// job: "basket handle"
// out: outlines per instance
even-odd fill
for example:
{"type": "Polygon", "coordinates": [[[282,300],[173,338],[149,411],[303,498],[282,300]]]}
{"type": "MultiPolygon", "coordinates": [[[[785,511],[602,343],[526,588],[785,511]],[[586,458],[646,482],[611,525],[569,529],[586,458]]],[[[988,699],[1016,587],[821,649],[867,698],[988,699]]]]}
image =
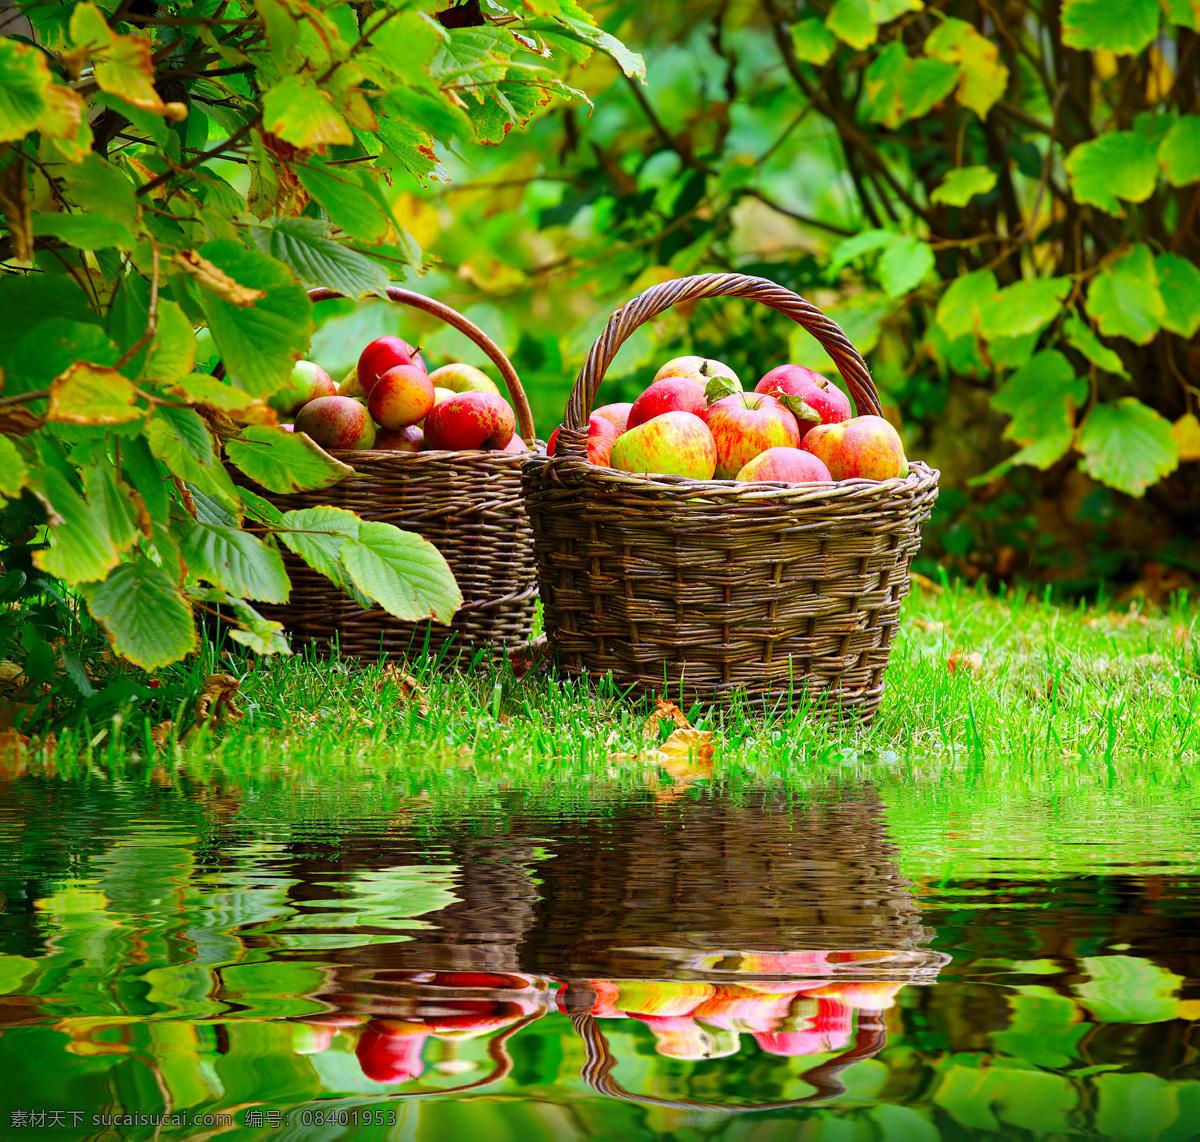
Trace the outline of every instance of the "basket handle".
{"type": "MultiPolygon", "coordinates": [[[[532,414],[524,389],[512,364],[506,355],[492,339],[470,320],[446,304],[412,291],[389,285],[387,289],[388,300],[414,308],[438,318],[465,335],[485,353],[501,374],[516,414],[518,428],[523,439],[532,447],[535,440],[535,431],[532,414]]],[[[313,302],[343,298],[343,294],[327,288],[317,287],[306,291],[313,302]]]]}
{"type": "Polygon", "coordinates": [[[600,384],[620,347],[638,327],[677,303],[722,296],[741,297],[756,300],[794,320],[814,336],[835,362],[853,397],[859,413],[881,414],[878,394],[864,360],[840,328],[817,307],[799,295],[767,279],[739,274],[724,273],[689,276],[654,285],[619,308],[613,315],[593,347],[571,391],[566,408],[564,427],[556,453],[582,458],[586,455],[586,427],[600,384]]]}

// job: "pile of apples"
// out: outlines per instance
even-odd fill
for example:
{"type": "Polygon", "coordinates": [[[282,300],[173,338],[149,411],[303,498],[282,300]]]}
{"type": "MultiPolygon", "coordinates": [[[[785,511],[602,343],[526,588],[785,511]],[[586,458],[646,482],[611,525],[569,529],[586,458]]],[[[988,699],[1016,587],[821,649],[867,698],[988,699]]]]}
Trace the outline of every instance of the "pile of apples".
{"type": "MultiPolygon", "coordinates": [[[[781,364],[763,375],[752,393],[746,393],[734,371],[720,361],[684,355],[667,362],[657,372],[652,383],[633,403],[603,405],[589,417],[587,457],[594,464],[634,473],[675,475],[701,480],[722,479],[752,482],[828,482],[853,478],[883,480],[909,473],[899,433],[885,419],[871,415],[853,417],[849,397],[820,374],[796,364],[781,364]]],[[[549,441],[548,452],[555,455],[557,429],[549,441]]]]}
{"type": "Polygon", "coordinates": [[[493,450],[512,453],[529,451],[516,432],[515,413],[494,382],[477,367],[455,362],[429,372],[418,350],[400,337],[384,336],[367,344],[356,365],[338,385],[322,367],[308,360],[297,361],[288,387],[270,398],[269,405],[283,417],[293,417],[292,430],[305,433],[321,447],[334,450],[388,450],[406,452],[441,450],[493,450]]]}

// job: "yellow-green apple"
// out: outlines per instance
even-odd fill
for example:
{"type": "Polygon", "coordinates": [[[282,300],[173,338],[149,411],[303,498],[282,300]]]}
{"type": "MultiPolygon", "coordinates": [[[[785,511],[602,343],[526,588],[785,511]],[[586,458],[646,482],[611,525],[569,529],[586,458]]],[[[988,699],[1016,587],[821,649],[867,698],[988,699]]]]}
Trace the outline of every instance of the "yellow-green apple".
{"type": "Polygon", "coordinates": [[[653,379],[657,381],[670,377],[684,377],[695,381],[705,388],[712,378],[724,377],[733,382],[736,390],[740,391],[742,386],[737,374],[727,365],[722,362],[693,355],[686,355],[672,359],[659,368],[653,379]]]}
{"type": "Polygon", "coordinates": [[[432,384],[451,390],[456,393],[468,391],[482,391],[502,395],[496,384],[481,370],[471,365],[460,363],[452,363],[440,367],[429,374],[432,384]]]}
{"type": "Polygon", "coordinates": [[[832,482],[832,476],[823,462],[814,455],[798,447],[779,446],[767,449],[748,461],[734,477],[737,481],[756,482],[768,481],[792,483],[815,482],[832,482]]]}
{"type": "Polygon", "coordinates": [[[908,464],[901,439],[895,428],[881,416],[865,415],[839,423],[816,425],[804,437],[801,446],[823,461],[835,481],[858,478],[879,480],[908,475],[908,464]]]}
{"type": "MultiPolygon", "coordinates": [[[[611,467],[611,454],[614,443],[622,433],[613,422],[597,413],[592,413],[588,420],[587,453],[590,462],[599,466],[611,467]]],[[[547,455],[555,455],[557,439],[560,429],[556,428],[547,444],[547,455]]]]}
{"type": "Polygon", "coordinates": [[[505,399],[493,393],[469,391],[454,396],[434,406],[425,419],[425,450],[505,449],[515,433],[515,415],[505,399]]]}
{"type": "Polygon", "coordinates": [[[710,407],[707,422],[717,449],[716,477],[722,479],[732,479],[751,459],[769,448],[780,446],[795,447],[799,441],[800,433],[795,417],[773,397],[765,394],[738,393],[720,399],[710,407]]]}
{"type": "Polygon", "coordinates": [[[270,408],[283,416],[293,416],[308,402],[319,397],[336,395],[337,387],[327,372],[313,362],[305,360],[295,362],[287,387],[272,395],[267,402],[270,408]]]}
{"type": "Polygon", "coordinates": [[[405,452],[418,452],[422,450],[424,439],[424,434],[421,428],[415,425],[411,425],[396,429],[381,428],[377,431],[374,446],[375,450],[391,450],[405,452]]]}
{"type": "Polygon", "coordinates": [[[613,445],[610,456],[610,467],[629,472],[675,475],[704,480],[711,479],[715,470],[717,453],[712,434],[702,419],[691,412],[670,411],[634,427],[619,436],[613,445]]]}
{"type": "Polygon", "coordinates": [[[816,423],[837,423],[849,420],[854,413],[849,398],[836,386],[823,376],[813,370],[794,364],[784,364],[774,368],[762,377],[755,387],[756,392],[776,395],[796,417],[803,437],[816,423]]]}
{"type": "Polygon", "coordinates": [[[606,404],[595,410],[594,415],[601,416],[615,424],[620,432],[626,431],[629,426],[628,421],[629,414],[632,408],[632,402],[606,404]]]}
{"type": "Polygon", "coordinates": [[[367,404],[371,414],[381,428],[398,429],[422,421],[434,406],[434,388],[426,372],[411,365],[401,365],[388,370],[372,386],[367,397],[367,404]]]}
{"type": "MultiPolygon", "coordinates": [[[[437,404],[454,396],[458,393],[454,390],[435,384],[433,389],[434,395],[434,403],[437,404]]],[[[477,390],[480,391],[488,391],[486,390],[477,390]]]]}
{"type": "Polygon", "coordinates": [[[634,401],[627,416],[626,430],[631,429],[667,412],[680,411],[693,414],[703,420],[707,417],[708,403],[703,385],[696,381],[682,377],[671,377],[655,381],[634,401]]]}
{"type": "Polygon", "coordinates": [[[366,399],[366,394],[358,380],[358,373],[356,367],[349,370],[337,387],[337,395],[366,399]]]}
{"type": "Polygon", "coordinates": [[[368,394],[378,379],[389,370],[398,366],[413,366],[424,372],[428,371],[418,351],[404,339],[394,336],[384,336],[374,340],[362,351],[356,369],[357,377],[364,394],[368,394]]]}
{"type": "Polygon", "coordinates": [[[339,450],[358,450],[371,449],[375,444],[376,426],[364,404],[353,398],[335,395],[317,398],[305,405],[295,417],[295,430],[305,433],[322,448],[339,450]]]}

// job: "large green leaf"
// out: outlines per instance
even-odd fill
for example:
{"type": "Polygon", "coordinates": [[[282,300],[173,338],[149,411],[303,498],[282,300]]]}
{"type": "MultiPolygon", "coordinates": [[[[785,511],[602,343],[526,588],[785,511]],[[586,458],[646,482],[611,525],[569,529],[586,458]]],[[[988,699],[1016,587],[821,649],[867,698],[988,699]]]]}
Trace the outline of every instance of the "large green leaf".
{"type": "MultiPolygon", "coordinates": [[[[5,392],[9,394],[26,387],[45,388],[56,377],[66,372],[75,362],[82,360],[101,366],[111,366],[120,358],[117,348],[98,325],[64,318],[55,318],[13,331],[11,338],[0,338],[0,365],[5,371],[5,392]],[[17,383],[21,378],[32,382],[27,386],[17,383]]],[[[26,279],[32,287],[38,279],[26,279]]]]}
{"type": "Polygon", "coordinates": [[[277,604],[287,602],[291,585],[279,552],[252,535],[235,527],[217,526],[199,521],[185,520],[177,529],[181,552],[192,574],[221,587],[233,595],[277,604]]]}
{"type": "Polygon", "coordinates": [[[82,472],[84,492],[93,517],[99,521],[99,531],[108,536],[117,550],[123,552],[133,545],[142,534],[138,509],[131,495],[132,490],[126,482],[120,479],[114,467],[107,463],[88,465],[82,472]]]}
{"type": "Polygon", "coordinates": [[[196,340],[191,323],[178,305],[171,300],[160,299],[158,305],[157,323],[154,337],[147,362],[142,370],[144,376],[161,382],[172,383],[191,373],[195,366],[196,340]]]}
{"type": "Polygon", "coordinates": [[[1129,376],[1120,358],[1115,352],[1104,345],[1092,331],[1076,314],[1072,313],[1063,325],[1063,332],[1069,344],[1100,369],[1106,372],[1126,378],[1129,376]]]}
{"type": "Polygon", "coordinates": [[[329,145],[352,145],[355,137],[345,119],[334,107],[332,101],[311,78],[293,74],[269,89],[263,96],[263,125],[272,134],[302,150],[322,150],[329,145]]]}
{"type": "Polygon", "coordinates": [[[1060,310],[1062,301],[1070,290],[1070,280],[1066,278],[1036,278],[1022,280],[1003,289],[991,301],[979,305],[979,324],[982,335],[989,340],[1007,337],[1019,337],[1037,332],[1055,317],[1060,310]]]}
{"type": "MultiPolygon", "coordinates": [[[[69,275],[30,275],[15,274],[0,276],[0,335],[0,348],[46,321],[55,320],[100,324],[102,319],[75,279],[69,275]]],[[[69,360],[63,366],[48,373],[47,379],[64,369],[69,360]]]]}
{"type": "Polygon", "coordinates": [[[121,222],[104,216],[78,213],[35,213],[33,217],[33,233],[37,236],[48,236],[57,237],[67,244],[86,250],[92,250],[112,247],[131,249],[135,243],[133,232],[121,222]]]}
{"type": "Polygon", "coordinates": [[[1091,282],[1087,295],[1087,311],[1096,320],[1101,335],[1126,337],[1138,344],[1145,344],[1153,339],[1168,313],[1160,288],[1154,258],[1147,245],[1139,243],[1113,262],[1107,264],[1091,282]]]}
{"type": "Polygon", "coordinates": [[[1134,55],[1145,49],[1157,37],[1161,11],[1157,0],[1064,0],[1061,17],[1063,40],[1067,46],[1086,51],[1099,49],[1111,51],[1119,55],[1134,55]]]}
{"type": "Polygon", "coordinates": [[[1200,115],[1188,115],[1180,118],[1169,128],[1158,147],[1157,156],[1168,182],[1173,186],[1181,186],[1200,180],[1200,115]]]}
{"type": "Polygon", "coordinates": [[[894,298],[903,296],[918,286],[934,265],[934,256],[931,246],[917,238],[903,238],[887,247],[880,260],[879,269],[880,280],[888,296],[894,298]]]}
{"type": "Polygon", "coordinates": [[[1067,157],[1064,164],[1070,178],[1072,191],[1077,201],[1093,205],[1111,214],[1120,216],[1123,212],[1117,198],[1136,203],[1145,201],[1153,192],[1160,171],[1153,147],[1146,137],[1135,131],[1106,132],[1092,140],[1076,146],[1067,157]]]}
{"type": "Polygon", "coordinates": [[[1200,327],[1200,269],[1192,261],[1171,253],[1164,253],[1155,258],[1155,267],[1158,278],[1160,292],[1165,305],[1165,313],[1161,320],[1163,327],[1188,339],[1192,338],[1200,327]]]}
{"type": "Polygon", "coordinates": [[[1035,355],[1020,369],[1012,375],[990,402],[996,409],[1009,414],[1012,418],[1004,433],[1005,437],[1027,445],[1051,436],[1058,436],[1073,429],[1075,409],[1088,393],[1087,381],[1077,377],[1067,359],[1056,350],[1048,350],[1035,355]]]}
{"type": "Polygon", "coordinates": [[[353,298],[373,295],[386,298],[388,275],[380,265],[363,255],[329,238],[322,223],[316,219],[302,218],[278,218],[267,225],[251,227],[251,232],[258,248],[289,266],[305,284],[329,288],[353,298]]]}
{"type": "Polygon", "coordinates": [[[892,231],[880,229],[870,229],[858,233],[838,244],[831,253],[828,271],[830,276],[863,254],[887,247],[898,240],[900,236],[892,231]]]}
{"type": "Polygon", "coordinates": [[[0,496],[11,498],[18,496],[25,485],[29,475],[28,466],[24,457],[14,442],[6,436],[0,436],[0,496]]]}
{"type": "Polygon", "coordinates": [[[123,171],[97,154],[91,153],[78,163],[63,172],[74,204],[90,215],[100,215],[133,231],[138,227],[139,217],[134,186],[123,171]]]}
{"type": "Polygon", "coordinates": [[[36,127],[38,120],[47,107],[47,92],[53,80],[42,51],[30,44],[6,37],[0,40],[0,144],[21,139],[36,127]]]}
{"type": "Polygon", "coordinates": [[[104,627],[115,652],[149,671],[182,659],[197,646],[197,638],[190,605],[166,570],[143,556],[115,568],[103,581],[82,584],[81,591],[92,615],[104,627]]]}
{"type": "Polygon", "coordinates": [[[1080,430],[1078,445],[1084,455],[1081,465],[1094,479],[1133,496],[1142,497],[1146,488],[1173,471],[1178,464],[1178,449],[1169,421],[1132,396],[1095,406],[1080,430]]]}
{"type": "Polygon", "coordinates": [[[280,427],[254,426],[245,429],[241,435],[226,441],[226,452],[232,463],[267,490],[281,494],[330,486],[353,472],[352,468],[328,454],[303,433],[287,431],[280,427]]]}
{"type": "Polygon", "coordinates": [[[76,361],[51,382],[48,417],[52,421],[66,424],[87,425],[110,425],[141,419],[146,413],[136,406],[137,392],[135,386],[114,368],[95,365],[86,361],[76,361]]]}
{"type": "Polygon", "coordinates": [[[210,329],[232,382],[253,396],[268,396],[288,384],[294,362],[303,356],[313,332],[312,304],[303,288],[295,282],[286,267],[272,258],[228,240],[207,243],[199,253],[240,285],[266,294],[248,306],[234,305],[209,290],[201,290],[200,298],[210,329]]]}
{"type": "Polygon", "coordinates": [[[364,242],[377,243],[385,237],[392,223],[386,201],[382,199],[370,173],[351,167],[331,167],[311,158],[306,164],[296,167],[301,184],[323,209],[333,224],[351,236],[364,242]]]}
{"type": "Polygon", "coordinates": [[[186,483],[195,485],[208,494],[216,497],[236,511],[241,511],[238,495],[224,467],[216,459],[211,435],[203,420],[194,410],[177,408],[161,403],[155,409],[147,424],[147,438],[152,454],[164,463],[173,475],[186,483]]]}
{"type": "Polygon", "coordinates": [[[104,577],[118,563],[119,555],[106,529],[104,517],[94,511],[79,492],[61,464],[46,462],[50,458],[43,454],[42,463],[30,472],[29,485],[46,507],[49,521],[49,547],[35,552],[34,561],[39,568],[71,585],[104,577]]]}
{"type": "Polygon", "coordinates": [[[308,564],[340,587],[364,608],[372,607],[373,601],[355,586],[342,562],[342,551],[346,539],[358,539],[360,520],[357,515],[344,509],[322,506],[286,512],[279,522],[279,537],[285,545],[308,564]]]}
{"type": "Polygon", "coordinates": [[[642,56],[631,50],[614,36],[579,19],[564,16],[563,23],[577,37],[609,55],[617,64],[627,77],[636,79],[644,83],[646,79],[646,66],[642,56]]]}
{"type": "Polygon", "coordinates": [[[990,304],[1000,291],[994,272],[985,269],[971,272],[954,279],[943,294],[937,306],[936,320],[952,341],[976,330],[982,308],[990,304]]]}
{"type": "Polygon", "coordinates": [[[951,170],[930,196],[931,201],[959,207],[963,206],[975,196],[988,193],[995,187],[997,180],[996,172],[986,166],[972,166],[951,170]]]}
{"type": "Polygon", "coordinates": [[[348,538],[341,549],[342,562],[356,585],[388,612],[405,621],[412,621],[432,617],[447,624],[462,604],[462,596],[452,572],[441,553],[425,539],[382,522],[361,521],[357,538],[348,538]]]}

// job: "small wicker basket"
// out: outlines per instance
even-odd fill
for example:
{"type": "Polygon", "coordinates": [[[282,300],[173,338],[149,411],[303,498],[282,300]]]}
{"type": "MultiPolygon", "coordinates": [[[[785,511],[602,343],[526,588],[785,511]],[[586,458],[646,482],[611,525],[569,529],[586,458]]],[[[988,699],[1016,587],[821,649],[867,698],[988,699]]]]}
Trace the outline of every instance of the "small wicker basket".
{"type": "Polygon", "coordinates": [[[734,274],[705,274],[654,285],[616,311],[593,348],[570,394],[554,457],[526,457],[523,471],[547,635],[564,671],[597,679],[608,675],[635,694],[663,693],[725,707],[740,699],[761,706],[812,704],[868,723],[878,709],[901,600],[909,589],[909,565],[936,497],[938,473],[921,463],[911,463],[909,476],[881,481],[857,479],[828,484],[745,483],[626,473],[594,465],[586,459],[586,426],[600,383],[621,345],[638,327],[674,304],[721,296],[754,299],[793,319],[814,335],[837,364],[861,414],[881,412],[878,396],[864,361],[838,326],[802,297],[766,279],[734,274]]]}
{"type": "MultiPolygon", "coordinates": [[[[448,625],[435,622],[406,623],[378,608],[364,610],[324,577],[287,551],[283,554],[293,589],[288,605],[260,608],[267,617],[281,622],[293,636],[325,644],[336,638],[343,655],[366,660],[389,654],[447,652],[450,658],[484,649],[498,656],[527,642],[538,598],[531,532],[521,493],[521,455],[496,451],[429,451],[416,453],[362,450],[331,452],[355,471],[332,487],[284,495],[268,492],[235,470],[234,478],[285,511],[324,505],[352,510],[365,519],[383,521],[423,536],[438,548],[455,574],[465,602],[448,625]]],[[[519,378],[504,352],[475,324],[445,304],[399,287],[388,287],[389,300],[432,314],[464,334],[483,350],[501,374],[516,415],[519,434],[532,449],[537,447],[531,411],[519,378]]],[[[314,301],[337,299],[344,295],[320,288],[308,291],[314,301]]]]}

